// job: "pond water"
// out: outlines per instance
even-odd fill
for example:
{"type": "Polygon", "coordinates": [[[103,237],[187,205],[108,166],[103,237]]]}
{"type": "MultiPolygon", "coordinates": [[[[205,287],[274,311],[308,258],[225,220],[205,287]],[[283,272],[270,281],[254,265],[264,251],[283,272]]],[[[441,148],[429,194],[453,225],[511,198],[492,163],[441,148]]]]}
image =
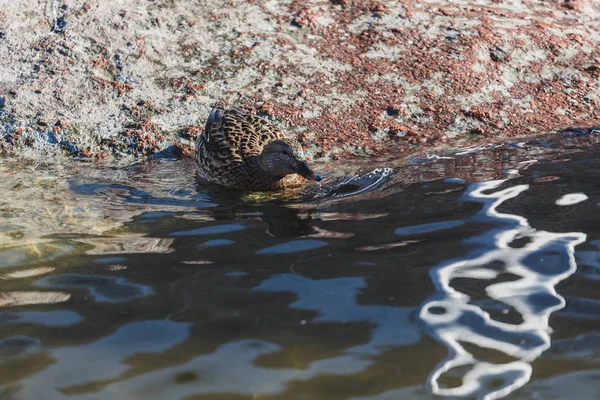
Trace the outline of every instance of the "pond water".
{"type": "Polygon", "coordinates": [[[0,399],[325,399],[382,400],[446,398],[513,399],[596,399],[600,389],[600,148],[595,134],[467,149],[441,156],[413,156],[402,160],[384,159],[376,166],[361,163],[314,165],[327,176],[322,184],[293,193],[244,195],[195,183],[192,161],[162,159],[118,169],[84,163],[54,164],[0,160],[0,399]]]}

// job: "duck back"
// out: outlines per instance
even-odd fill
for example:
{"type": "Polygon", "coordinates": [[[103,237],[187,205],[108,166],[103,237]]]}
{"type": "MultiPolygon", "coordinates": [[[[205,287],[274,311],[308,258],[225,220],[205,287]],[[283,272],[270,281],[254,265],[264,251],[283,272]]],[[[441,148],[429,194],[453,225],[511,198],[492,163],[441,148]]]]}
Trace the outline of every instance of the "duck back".
{"type": "Polygon", "coordinates": [[[203,180],[239,190],[267,190],[280,189],[299,185],[305,180],[296,174],[280,179],[269,175],[259,166],[259,157],[265,145],[272,140],[282,139],[286,137],[283,132],[260,117],[252,115],[248,112],[236,109],[226,109],[223,102],[219,101],[213,108],[209,115],[204,131],[196,139],[195,155],[198,177],[203,180]]]}

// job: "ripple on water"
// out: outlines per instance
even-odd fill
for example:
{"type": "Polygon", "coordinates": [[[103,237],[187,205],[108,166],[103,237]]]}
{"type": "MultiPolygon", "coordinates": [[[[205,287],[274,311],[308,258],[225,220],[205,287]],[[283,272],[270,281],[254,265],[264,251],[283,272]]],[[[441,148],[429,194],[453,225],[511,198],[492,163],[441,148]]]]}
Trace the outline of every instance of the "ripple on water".
{"type": "Polygon", "coordinates": [[[39,346],[39,340],[30,337],[24,336],[13,336],[0,340],[0,357],[9,357],[20,356],[32,350],[32,348],[39,346]]]}
{"type": "Polygon", "coordinates": [[[239,231],[245,229],[244,225],[236,224],[226,224],[222,225],[219,225],[194,229],[190,230],[173,232],[170,236],[190,236],[211,235],[216,234],[229,233],[239,231]]]}
{"type": "Polygon", "coordinates": [[[421,234],[430,233],[442,230],[452,229],[460,226],[464,224],[464,221],[458,220],[452,220],[448,221],[437,222],[419,225],[414,226],[410,226],[399,228],[395,230],[395,234],[401,236],[417,235],[421,234]]]}
{"type": "Polygon", "coordinates": [[[45,262],[65,256],[76,251],[76,246],[64,243],[54,242],[52,243],[46,243],[30,244],[5,248],[4,249],[0,248],[0,268],[5,267],[16,267],[41,262],[45,262]]]}
{"type": "Polygon", "coordinates": [[[236,243],[235,241],[227,239],[213,239],[215,240],[210,240],[203,243],[198,246],[202,247],[216,247],[232,245],[236,243]]]}
{"type": "Polygon", "coordinates": [[[15,324],[37,324],[49,327],[64,327],[74,325],[82,321],[83,319],[80,315],[75,312],[67,310],[58,310],[54,311],[32,311],[12,313],[6,312],[0,314],[0,323],[15,324]]]}
{"type": "MultiPolygon", "coordinates": [[[[10,193],[0,201],[0,372],[14,399],[60,398],[95,399],[115,398],[293,398],[377,400],[452,398],[492,399],[551,396],[556,382],[573,382],[595,389],[594,376],[578,371],[597,369],[600,256],[600,221],[595,206],[600,200],[598,151],[571,151],[567,145],[554,148],[546,141],[541,148],[533,144],[474,149],[407,164],[394,159],[393,169],[327,163],[327,180],[288,195],[241,195],[193,183],[193,164],[187,160],[146,162],[124,168],[104,168],[95,164],[55,173],[51,165],[6,175],[0,159],[0,191],[10,193]]],[[[598,392],[576,388],[582,396],[598,392]]]]}
{"type": "Polygon", "coordinates": [[[71,298],[71,294],[62,292],[46,291],[5,291],[0,293],[0,307],[8,307],[32,305],[49,304],[63,303],[67,301],[71,298]]]}
{"type": "MultiPolygon", "coordinates": [[[[97,384],[100,389],[112,380],[119,381],[122,376],[128,369],[128,361],[130,357],[142,355],[158,355],[172,347],[184,342],[190,336],[190,324],[159,320],[145,320],[147,321],[132,322],[120,327],[106,336],[90,343],[83,347],[71,346],[57,347],[51,351],[53,362],[44,370],[30,378],[27,393],[34,398],[58,398],[63,397],[65,389],[77,389],[79,385],[92,383],[97,384]],[[77,373],[65,373],[65,371],[73,371],[73,366],[77,366],[77,373]],[[47,387],[47,382],[53,382],[51,387],[47,387]]],[[[107,398],[104,396],[99,397],[87,391],[76,397],[83,398],[107,398]]],[[[158,398],[155,393],[147,398],[158,398]]],[[[114,398],[114,392],[108,397],[114,398]]]]}
{"type": "Polygon", "coordinates": [[[287,254],[311,250],[323,247],[328,245],[328,243],[323,241],[311,240],[295,240],[273,246],[258,251],[255,253],[260,255],[269,254],[287,254]]]}
{"type": "Polygon", "coordinates": [[[56,269],[53,267],[37,267],[39,268],[34,268],[22,270],[16,270],[0,274],[0,279],[17,279],[28,278],[32,277],[46,274],[54,271],[56,269]]]}
{"type": "Polygon", "coordinates": [[[43,278],[34,282],[34,286],[45,288],[72,289],[85,289],[96,302],[103,303],[123,302],[142,297],[148,296],[153,293],[152,287],[127,282],[124,278],[109,277],[96,275],[65,274],[43,278]]]}

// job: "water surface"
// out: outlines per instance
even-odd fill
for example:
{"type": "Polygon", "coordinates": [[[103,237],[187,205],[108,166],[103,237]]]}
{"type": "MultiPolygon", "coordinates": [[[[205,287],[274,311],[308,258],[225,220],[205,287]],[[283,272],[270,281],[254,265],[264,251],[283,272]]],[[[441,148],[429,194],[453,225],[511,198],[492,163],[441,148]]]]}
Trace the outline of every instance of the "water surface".
{"type": "Polygon", "coordinates": [[[563,398],[596,399],[600,388],[600,216],[600,149],[594,135],[579,138],[546,140],[469,149],[443,155],[422,155],[403,160],[384,159],[376,166],[357,163],[316,166],[327,175],[322,185],[283,195],[265,194],[243,195],[194,183],[193,166],[188,160],[157,160],[124,168],[112,168],[82,163],[63,165],[0,160],[0,394],[6,399],[331,399],[376,400],[450,398],[515,399],[563,398]]]}

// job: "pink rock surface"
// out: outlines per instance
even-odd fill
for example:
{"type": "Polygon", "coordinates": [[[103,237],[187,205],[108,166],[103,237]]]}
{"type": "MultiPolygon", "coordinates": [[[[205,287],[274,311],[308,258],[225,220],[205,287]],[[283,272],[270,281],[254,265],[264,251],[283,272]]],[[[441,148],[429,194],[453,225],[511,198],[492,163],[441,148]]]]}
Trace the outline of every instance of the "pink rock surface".
{"type": "Polygon", "coordinates": [[[26,0],[16,0],[0,12],[0,151],[7,153],[64,152],[86,157],[147,156],[169,149],[188,154],[216,98],[226,98],[230,104],[253,109],[300,138],[313,158],[400,152],[432,145],[454,146],[551,132],[573,126],[589,128],[600,124],[600,3],[590,0],[369,1],[349,0],[155,1],[56,1],[43,8],[26,0]]]}

